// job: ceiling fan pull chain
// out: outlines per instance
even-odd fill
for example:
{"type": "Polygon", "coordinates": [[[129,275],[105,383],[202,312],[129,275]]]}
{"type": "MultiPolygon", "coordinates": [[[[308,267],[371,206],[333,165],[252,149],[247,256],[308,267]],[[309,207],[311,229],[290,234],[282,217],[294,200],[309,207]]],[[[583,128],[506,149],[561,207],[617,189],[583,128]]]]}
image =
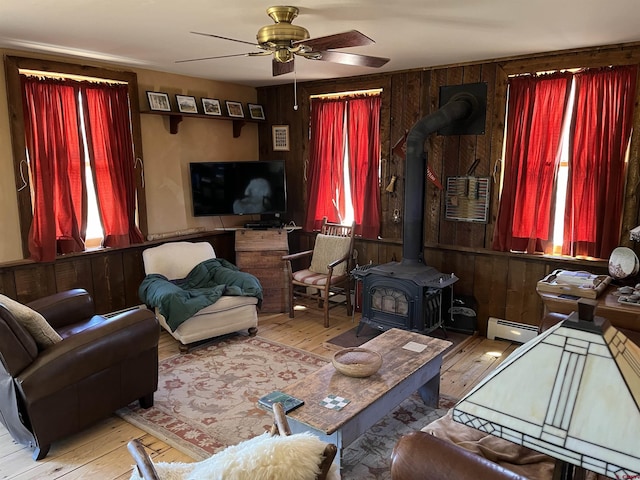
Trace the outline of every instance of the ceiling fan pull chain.
{"type": "Polygon", "coordinates": [[[297,96],[297,78],[295,66],[294,67],[294,72],[293,70],[294,76],[294,111],[297,111],[298,109],[297,96]]]}

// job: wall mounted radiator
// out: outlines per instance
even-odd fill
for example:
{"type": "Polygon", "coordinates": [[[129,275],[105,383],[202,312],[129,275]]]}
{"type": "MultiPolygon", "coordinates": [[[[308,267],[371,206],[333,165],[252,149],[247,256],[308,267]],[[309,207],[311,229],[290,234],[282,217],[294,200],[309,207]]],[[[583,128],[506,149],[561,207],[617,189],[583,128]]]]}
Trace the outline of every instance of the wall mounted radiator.
{"type": "Polygon", "coordinates": [[[536,326],[513,322],[493,317],[489,317],[487,333],[487,339],[502,339],[521,343],[525,343],[538,335],[538,329],[536,326]]]}
{"type": "Polygon", "coordinates": [[[125,312],[139,309],[143,309],[148,308],[143,304],[142,304],[130,307],[120,310],[102,314],[103,317],[108,318],[118,315],[125,312]]]}

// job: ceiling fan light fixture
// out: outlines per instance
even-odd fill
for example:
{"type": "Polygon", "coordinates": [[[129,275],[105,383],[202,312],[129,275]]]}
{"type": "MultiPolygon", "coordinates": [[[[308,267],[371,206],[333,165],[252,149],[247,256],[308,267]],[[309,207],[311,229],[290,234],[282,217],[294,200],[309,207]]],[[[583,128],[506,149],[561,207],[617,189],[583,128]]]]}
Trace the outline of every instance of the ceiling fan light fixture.
{"type": "Polygon", "coordinates": [[[322,58],[322,52],[306,51],[303,49],[299,50],[301,51],[295,52],[307,59],[316,60],[321,60],[322,58]]]}
{"type": "Polygon", "coordinates": [[[266,11],[267,15],[273,19],[277,23],[283,22],[290,23],[298,16],[299,10],[297,7],[289,6],[271,6],[266,11]]]}
{"type": "Polygon", "coordinates": [[[303,27],[286,23],[279,23],[261,27],[256,36],[257,41],[260,45],[285,42],[290,46],[292,42],[294,42],[308,39],[310,36],[308,31],[303,27]]]}
{"type": "Polygon", "coordinates": [[[292,61],[294,58],[294,54],[287,48],[279,48],[273,52],[274,54],[274,59],[278,62],[282,63],[286,63],[292,61]]]}
{"type": "Polygon", "coordinates": [[[340,33],[311,38],[308,31],[304,28],[291,23],[297,16],[299,12],[298,7],[286,6],[275,6],[267,8],[267,14],[276,23],[261,27],[256,36],[257,44],[250,42],[213,34],[196,32],[192,33],[253,46],[261,51],[184,60],[191,61],[240,56],[256,56],[272,54],[272,70],[273,76],[283,75],[294,71],[294,57],[298,55],[311,60],[318,60],[357,66],[380,67],[386,64],[390,59],[357,54],[335,52],[336,49],[369,45],[375,43],[372,39],[356,30],[352,30],[340,33]]]}

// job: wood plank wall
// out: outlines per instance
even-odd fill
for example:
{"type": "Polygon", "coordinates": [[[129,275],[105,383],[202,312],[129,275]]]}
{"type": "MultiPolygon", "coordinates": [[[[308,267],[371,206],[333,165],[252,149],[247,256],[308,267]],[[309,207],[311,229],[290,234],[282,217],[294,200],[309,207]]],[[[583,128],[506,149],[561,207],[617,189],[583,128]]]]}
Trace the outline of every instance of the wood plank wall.
{"type": "MultiPolygon", "coordinates": [[[[382,220],[381,237],[378,241],[360,240],[356,242],[360,263],[384,263],[402,258],[402,225],[392,222],[393,209],[404,210],[404,159],[392,153],[393,146],[418,120],[439,108],[440,86],[482,82],[487,84],[487,108],[485,133],[481,135],[448,136],[430,135],[425,143],[429,165],[444,186],[448,176],[465,175],[473,160],[480,159],[474,175],[492,177],[490,220],[485,224],[444,220],[444,192],[427,181],[425,196],[425,261],[443,272],[454,272],[460,279],[454,287],[455,294],[473,296],[477,300],[480,331],[485,334],[489,316],[537,325],[543,313],[543,306],[535,290],[536,282],[556,268],[606,273],[606,261],[587,261],[495,252],[490,249],[498,208],[500,172],[505,121],[507,79],[510,74],[545,71],[562,68],[595,67],[614,65],[640,64],[640,44],[627,44],[441,67],[303,83],[297,86],[297,99],[293,84],[258,88],[258,102],[265,107],[267,122],[259,127],[261,159],[286,159],[289,211],[286,219],[302,226],[306,202],[306,169],[309,153],[308,138],[310,95],[382,88],[381,136],[382,148],[381,172],[382,220]],[[291,150],[287,152],[273,151],[271,125],[289,125],[291,150]],[[393,174],[398,177],[394,193],[384,191],[393,174]]],[[[638,224],[638,158],[640,142],[640,109],[636,108],[620,244],[639,250],[629,239],[628,231],[638,224]]],[[[290,251],[309,248],[314,240],[307,234],[291,235],[290,251]]],[[[636,107],[640,104],[636,94],[636,107]]]]}
{"type": "Polygon", "coordinates": [[[142,257],[143,250],[169,241],[181,240],[198,241],[207,241],[212,244],[217,256],[235,263],[234,237],[233,232],[222,232],[218,234],[196,235],[150,242],[126,248],[114,249],[59,257],[55,262],[37,263],[26,261],[0,266],[0,292],[21,302],[28,302],[57,292],[75,288],[84,288],[93,296],[97,313],[109,313],[140,304],[138,296],[138,288],[145,275],[142,257]]]}
{"type": "MultiPolygon", "coordinates": [[[[259,159],[286,159],[289,210],[286,220],[302,225],[305,210],[308,140],[309,95],[382,87],[381,137],[382,147],[382,227],[380,240],[356,240],[360,264],[385,262],[402,259],[402,225],[391,221],[393,210],[404,206],[404,159],[392,154],[392,147],[415,122],[439,108],[438,95],[440,86],[464,83],[486,82],[489,90],[485,135],[448,137],[430,136],[426,143],[429,165],[444,185],[447,176],[464,174],[474,159],[480,158],[476,175],[491,175],[501,154],[504,123],[506,82],[508,74],[577,67],[592,67],[621,64],[640,64],[640,44],[594,48],[496,61],[390,73],[300,84],[296,101],[293,84],[259,88],[258,93],[259,103],[264,106],[267,122],[259,124],[259,159]],[[272,145],[272,125],[290,125],[290,152],[274,152],[272,145]],[[393,174],[398,177],[394,193],[383,191],[393,174]]],[[[542,314],[542,304],[535,290],[536,282],[554,269],[561,268],[606,273],[606,261],[569,260],[495,252],[489,249],[498,205],[497,184],[492,185],[491,220],[487,225],[445,221],[443,211],[444,193],[427,182],[425,208],[425,262],[443,272],[454,272],[460,279],[454,286],[455,295],[473,295],[478,302],[478,319],[481,333],[485,333],[489,316],[536,325],[542,314]]],[[[151,242],[132,247],[64,257],[50,263],[16,262],[0,265],[0,292],[24,303],[67,288],[84,287],[94,296],[98,312],[105,313],[139,304],[137,289],[144,275],[141,253],[144,249],[166,241],[203,239],[212,243],[218,255],[235,263],[233,235],[224,232],[151,242]]],[[[637,246],[628,240],[628,230],[638,224],[638,159],[640,152],[640,108],[636,110],[620,243],[639,251],[637,246]]],[[[290,251],[295,252],[313,245],[313,235],[297,232],[290,235],[290,251]]]]}

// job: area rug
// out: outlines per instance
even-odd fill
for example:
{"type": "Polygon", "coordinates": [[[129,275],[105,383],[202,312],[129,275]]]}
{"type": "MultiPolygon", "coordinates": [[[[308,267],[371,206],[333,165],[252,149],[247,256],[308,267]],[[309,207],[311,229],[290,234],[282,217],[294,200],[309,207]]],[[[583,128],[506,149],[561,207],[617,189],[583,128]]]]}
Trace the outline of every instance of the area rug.
{"type": "MultiPolygon", "coordinates": [[[[327,363],[323,358],[258,337],[237,336],[224,339],[191,352],[166,359],[159,364],[159,387],[154,398],[154,406],[146,410],[139,408],[137,402],[116,412],[121,417],[197,460],[203,459],[225,447],[261,434],[272,425],[272,415],[259,408],[256,403],[260,396],[283,387],[315,371],[327,363]]],[[[346,449],[343,454],[343,479],[389,479],[389,457],[395,443],[402,434],[421,428],[442,415],[455,403],[453,399],[441,398],[440,409],[432,409],[425,406],[418,395],[413,395],[346,449]]]]}

